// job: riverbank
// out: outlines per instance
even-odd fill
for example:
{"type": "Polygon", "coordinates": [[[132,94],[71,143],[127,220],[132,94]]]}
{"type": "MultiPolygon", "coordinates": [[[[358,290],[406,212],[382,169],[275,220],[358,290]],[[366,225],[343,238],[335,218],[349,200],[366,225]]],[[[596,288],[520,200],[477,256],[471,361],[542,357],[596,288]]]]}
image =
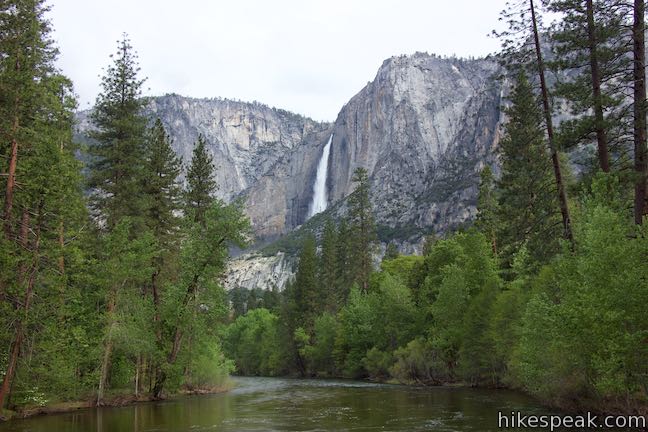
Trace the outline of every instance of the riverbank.
{"type": "MultiPolygon", "coordinates": [[[[18,407],[14,410],[0,409],[0,422],[5,422],[14,419],[23,419],[38,416],[65,413],[80,410],[98,407],[95,398],[72,401],[64,401],[41,405],[29,405],[18,407]]],[[[186,396],[202,395],[223,393],[229,391],[234,387],[234,383],[230,379],[222,385],[206,388],[199,388],[183,389],[176,393],[168,395],[160,399],[147,394],[136,395],[132,394],[120,394],[105,399],[100,406],[107,407],[122,407],[142,403],[153,402],[163,400],[171,400],[186,396]]]]}
{"type": "Polygon", "coordinates": [[[389,385],[353,380],[269,378],[259,377],[233,377],[236,387],[230,391],[214,397],[185,397],[165,403],[140,403],[117,409],[105,408],[84,409],[73,413],[34,417],[0,424],[0,432],[86,432],[90,431],[117,432],[127,431],[140,432],[152,431],[165,432],[200,430],[217,430],[221,432],[238,432],[242,430],[274,430],[289,431],[312,430],[354,430],[408,432],[415,430],[438,430],[499,432],[497,413],[515,410],[531,415],[551,414],[533,399],[514,391],[471,388],[435,387],[424,388],[400,385],[389,385]]]}

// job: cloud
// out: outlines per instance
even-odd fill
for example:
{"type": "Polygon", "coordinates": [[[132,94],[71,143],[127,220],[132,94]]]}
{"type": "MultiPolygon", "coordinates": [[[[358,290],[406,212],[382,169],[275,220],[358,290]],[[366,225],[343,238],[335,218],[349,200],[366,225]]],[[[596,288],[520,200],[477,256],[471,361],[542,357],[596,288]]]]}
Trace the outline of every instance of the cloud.
{"type": "Polygon", "coordinates": [[[186,0],[181,2],[166,0],[113,0],[109,2],[94,0],[54,0],[51,16],[61,53],[59,67],[73,80],[83,109],[93,102],[99,90],[100,76],[123,31],[128,33],[138,54],[143,75],[149,77],[146,86],[153,95],[173,92],[195,97],[226,97],[244,100],[255,100],[310,116],[319,120],[334,120],[340,108],[371,79],[384,59],[394,55],[425,51],[442,55],[483,56],[498,49],[498,42],[485,36],[498,25],[497,17],[506,0],[398,1],[351,1],[333,0],[319,1],[278,0],[216,1],[186,0]]]}

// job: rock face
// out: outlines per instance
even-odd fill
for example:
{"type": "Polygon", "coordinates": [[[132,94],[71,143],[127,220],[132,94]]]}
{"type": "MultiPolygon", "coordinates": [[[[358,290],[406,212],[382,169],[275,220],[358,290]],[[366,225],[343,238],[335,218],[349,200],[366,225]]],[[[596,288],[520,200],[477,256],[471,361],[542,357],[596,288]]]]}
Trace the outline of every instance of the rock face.
{"type": "Polygon", "coordinates": [[[250,289],[261,287],[267,289],[271,289],[276,286],[278,289],[282,289],[294,274],[293,269],[293,262],[286,257],[284,253],[281,252],[273,256],[266,257],[252,253],[243,255],[231,261],[225,279],[225,288],[228,289],[239,287],[250,289]]]}
{"type": "Polygon", "coordinates": [[[360,166],[368,168],[378,223],[392,227],[415,226],[443,232],[474,217],[480,171],[484,165],[494,163],[494,151],[499,140],[501,86],[494,78],[499,66],[488,60],[468,60],[446,59],[418,53],[412,56],[393,57],[384,62],[374,79],[342,108],[333,130],[334,135],[329,172],[330,199],[335,202],[350,193],[354,187],[351,181],[353,170],[360,166]]]}
{"type": "MultiPolygon", "coordinates": [[[[304,117],[257,103],[247,103],[218,99],[195,99],[172,95],[152,98],[148,107],[150,117],[159,117],[174,140],[174,149],[183,159],[186,167],[199,134],[204,135],[217,168],[218,196],[227,201],[237,197],[246,198],[246,209],[259,243],[270,241],[296,228],[306,220],[319,160],[329,136],[333,133],[327,180],[328,205],[342,201],[355,188],[350,179],[356,166],[368,169],[377,222],[408,251],[419,250],[422,232],[443,232],[471,220],[475,214],[480,170],[487,164],[494,165],[501,124],[502,84],[493,78],[499,71],[495,62],[486,59],[472,60],[450,59],[418,53],[411,56],[392,57],[384,62],[374,79],[342,108],[334,124],[319,123],[304,117]]],[[[282,255],[271,257],[244,255],[232,263],[227,285],[248,287],[277,285],[281,288],[291,273],[291,259],[282,255]]],[[[86,112],[79,115],[80,132],[89,129],[86,112]]]]}
{"type": "MultiPolygon", "coordinates": [[[[151,98],[146,113],[151,119],[159,117],[173,140],[173,147],[177,154],[182,157],[184,170],[190,163],[195,142],[200,134],[204,136],[216,167],[217,196],[228,202],[236,197],[243,196],[249,197],[246,209],[258,238],[265,239],[275,237],[284,233],[303,222],[306,217],[318,156],[330,133],[331,124],[317,122],[305,117],[258,103],[249,103],[220,99],[198,99],[172,95],[151,98]]],[[[79,113],[78,128],[81,133],[91,129],[87,111],[79,113]]]]}
{"type": "Polygon", "coordinates": [[[194,99],[172,95],[152,99],[149,107],[152,116],[159,117],[174,139],[174,148],[188,165],[194,144],[200,133],[205,137],[216,166],[216,179],[219,185],[218,195],[227,201],[238,196],[247,196],[246,208],[257,236],[262,239],[276,237],[302,223],[306,216],[310,193],[309,187],[320,148],[325,142],[330,126],[283,110],[274,109],[258,103],[247,103],[216,99],[194,99]]]}

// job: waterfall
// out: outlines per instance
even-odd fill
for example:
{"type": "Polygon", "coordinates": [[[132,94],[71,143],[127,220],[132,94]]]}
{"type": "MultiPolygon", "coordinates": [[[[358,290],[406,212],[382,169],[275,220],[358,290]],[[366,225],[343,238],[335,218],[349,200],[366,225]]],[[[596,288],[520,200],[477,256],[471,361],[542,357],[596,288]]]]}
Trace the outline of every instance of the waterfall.
{"type": "Polygon", "coordinates": [[[328,162],[333,134],[331,134],[326,145],[325,146],[317,168],[316,177],[313,187],[313,198],[309,209],[308,218],[309,218],[325,210],[327,206],[327,191],[326,186],[328,167],[328,162]]]}

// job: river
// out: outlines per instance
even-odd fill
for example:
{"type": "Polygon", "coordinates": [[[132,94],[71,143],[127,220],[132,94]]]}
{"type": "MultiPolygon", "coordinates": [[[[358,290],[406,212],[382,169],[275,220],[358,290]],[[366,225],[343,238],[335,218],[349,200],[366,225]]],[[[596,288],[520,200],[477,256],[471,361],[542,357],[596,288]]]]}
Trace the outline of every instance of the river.
{"type": "Polygon", "coordinates": [[[272,378],[236,378],[236,388],[226,393],[212,395],[184,397],[164,402],[146,403],[117,408],[105,407],[11,421],[0,425],[0,432],[132,432],[259,431],[361,431],[497,431],[498,411],[508,413],[519,410],[526,414],[538,414],[544,412],[541,406],[528,397],[516,392],[500,390],[434,387],[422,388],[351,381],[325,380],[307,380],[272,378]]]}

